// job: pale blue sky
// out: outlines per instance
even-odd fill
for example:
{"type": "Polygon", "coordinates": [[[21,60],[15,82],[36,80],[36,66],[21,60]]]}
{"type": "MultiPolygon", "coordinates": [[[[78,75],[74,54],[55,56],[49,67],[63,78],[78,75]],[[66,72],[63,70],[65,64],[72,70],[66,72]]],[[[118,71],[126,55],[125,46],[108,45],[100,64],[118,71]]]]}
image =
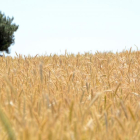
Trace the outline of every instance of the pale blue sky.
{"type": "Polygon", "coordinates": [[[11,52],[10,56],[16,56],[15,53],[16,51],[18,54],[35,56],[36,54],[43,55],[53,53],[60,54],[64,54],[66,49],[68,53],[78,54],[78,52],[82,53],[86,52],[90,52],[94,53],[98,50],[99,51],[121,51],[126,48],[129,49],[132,47],[134,51],[136,49],[135,45],[140,47],[140,0],[0,0],[0,11],[6,15],[10,17],[14,17],[14,23],[18,24],[19,28],[15,35],[15,44],[11,46],[11,52]]]}

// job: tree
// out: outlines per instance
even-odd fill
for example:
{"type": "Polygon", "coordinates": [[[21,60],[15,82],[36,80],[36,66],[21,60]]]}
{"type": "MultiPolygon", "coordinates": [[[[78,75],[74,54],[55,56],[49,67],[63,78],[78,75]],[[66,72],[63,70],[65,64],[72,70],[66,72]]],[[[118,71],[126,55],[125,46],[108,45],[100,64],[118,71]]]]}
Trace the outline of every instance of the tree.
{"type": "Polygon", "coordinates": [[[0,51],[6,51],[6,53],[10,54],[9,48],[10,46],[11,45],[15,43],[14,32],[17,31],[17,30],[19,26],[15,24],[12,24],[12,23],[14,19],[13,16],[10,20],[10,18],[5,16],[5,15],[0,12],[0,51]]]}

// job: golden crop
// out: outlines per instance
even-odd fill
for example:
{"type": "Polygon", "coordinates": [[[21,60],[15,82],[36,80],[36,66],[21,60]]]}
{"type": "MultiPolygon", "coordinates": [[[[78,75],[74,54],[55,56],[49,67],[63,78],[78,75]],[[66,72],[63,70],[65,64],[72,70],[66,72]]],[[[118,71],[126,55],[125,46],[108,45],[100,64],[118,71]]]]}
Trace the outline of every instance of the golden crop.
{"type": "Polygon", "coordinates": [[[80,140],[140,140],[140,58],[140,51],[132,51],[131,50],[119,53],[103,52],[105,53],[96,52],[94,55],[89,53],[73,55],[68,54],[57,56],[58,55],[49,56],[23,57],[20,55],[14,58],[10,57],[0,57],[0,140],[80,140]]]}

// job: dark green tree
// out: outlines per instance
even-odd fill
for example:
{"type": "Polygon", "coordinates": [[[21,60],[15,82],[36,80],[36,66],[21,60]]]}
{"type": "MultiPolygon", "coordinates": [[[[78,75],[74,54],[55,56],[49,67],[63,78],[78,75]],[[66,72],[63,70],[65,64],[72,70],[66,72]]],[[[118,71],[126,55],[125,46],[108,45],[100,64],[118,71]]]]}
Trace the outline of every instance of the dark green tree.
{"type": "Polygon", "coordinates": [[[7,51],[5,52],[9,54],[10,53],[9,49],[10,45],[14,44],[15,43],[14,39],[15,40],[14,36],[14,32],[17,31],[17,30],[19,26],[15,24],[12,23],[14,19],[13,17],[11,18],[7,17],[3,14],[1,12],[0,10],[0,51],[7,51]]]}

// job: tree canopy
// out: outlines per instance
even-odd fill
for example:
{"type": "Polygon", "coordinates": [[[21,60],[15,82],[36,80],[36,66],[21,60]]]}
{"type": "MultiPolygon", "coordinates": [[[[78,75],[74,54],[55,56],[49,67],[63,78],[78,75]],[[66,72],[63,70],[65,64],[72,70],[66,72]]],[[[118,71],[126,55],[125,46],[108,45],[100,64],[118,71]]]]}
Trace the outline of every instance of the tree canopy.
{"type": "Polygon", "coordinates": [[[13,23],[12,23],[14,19],[13,17],[11,18],[7,17],[3,14],[1,12],[0,10],[0,51],[7,51],[5,52],[9,54],[10,53],[9,49],[10,45],[14,44],[15,43],[14,32],[18,30],[17,29],[19,28],[19,26],[13,23]]]}

